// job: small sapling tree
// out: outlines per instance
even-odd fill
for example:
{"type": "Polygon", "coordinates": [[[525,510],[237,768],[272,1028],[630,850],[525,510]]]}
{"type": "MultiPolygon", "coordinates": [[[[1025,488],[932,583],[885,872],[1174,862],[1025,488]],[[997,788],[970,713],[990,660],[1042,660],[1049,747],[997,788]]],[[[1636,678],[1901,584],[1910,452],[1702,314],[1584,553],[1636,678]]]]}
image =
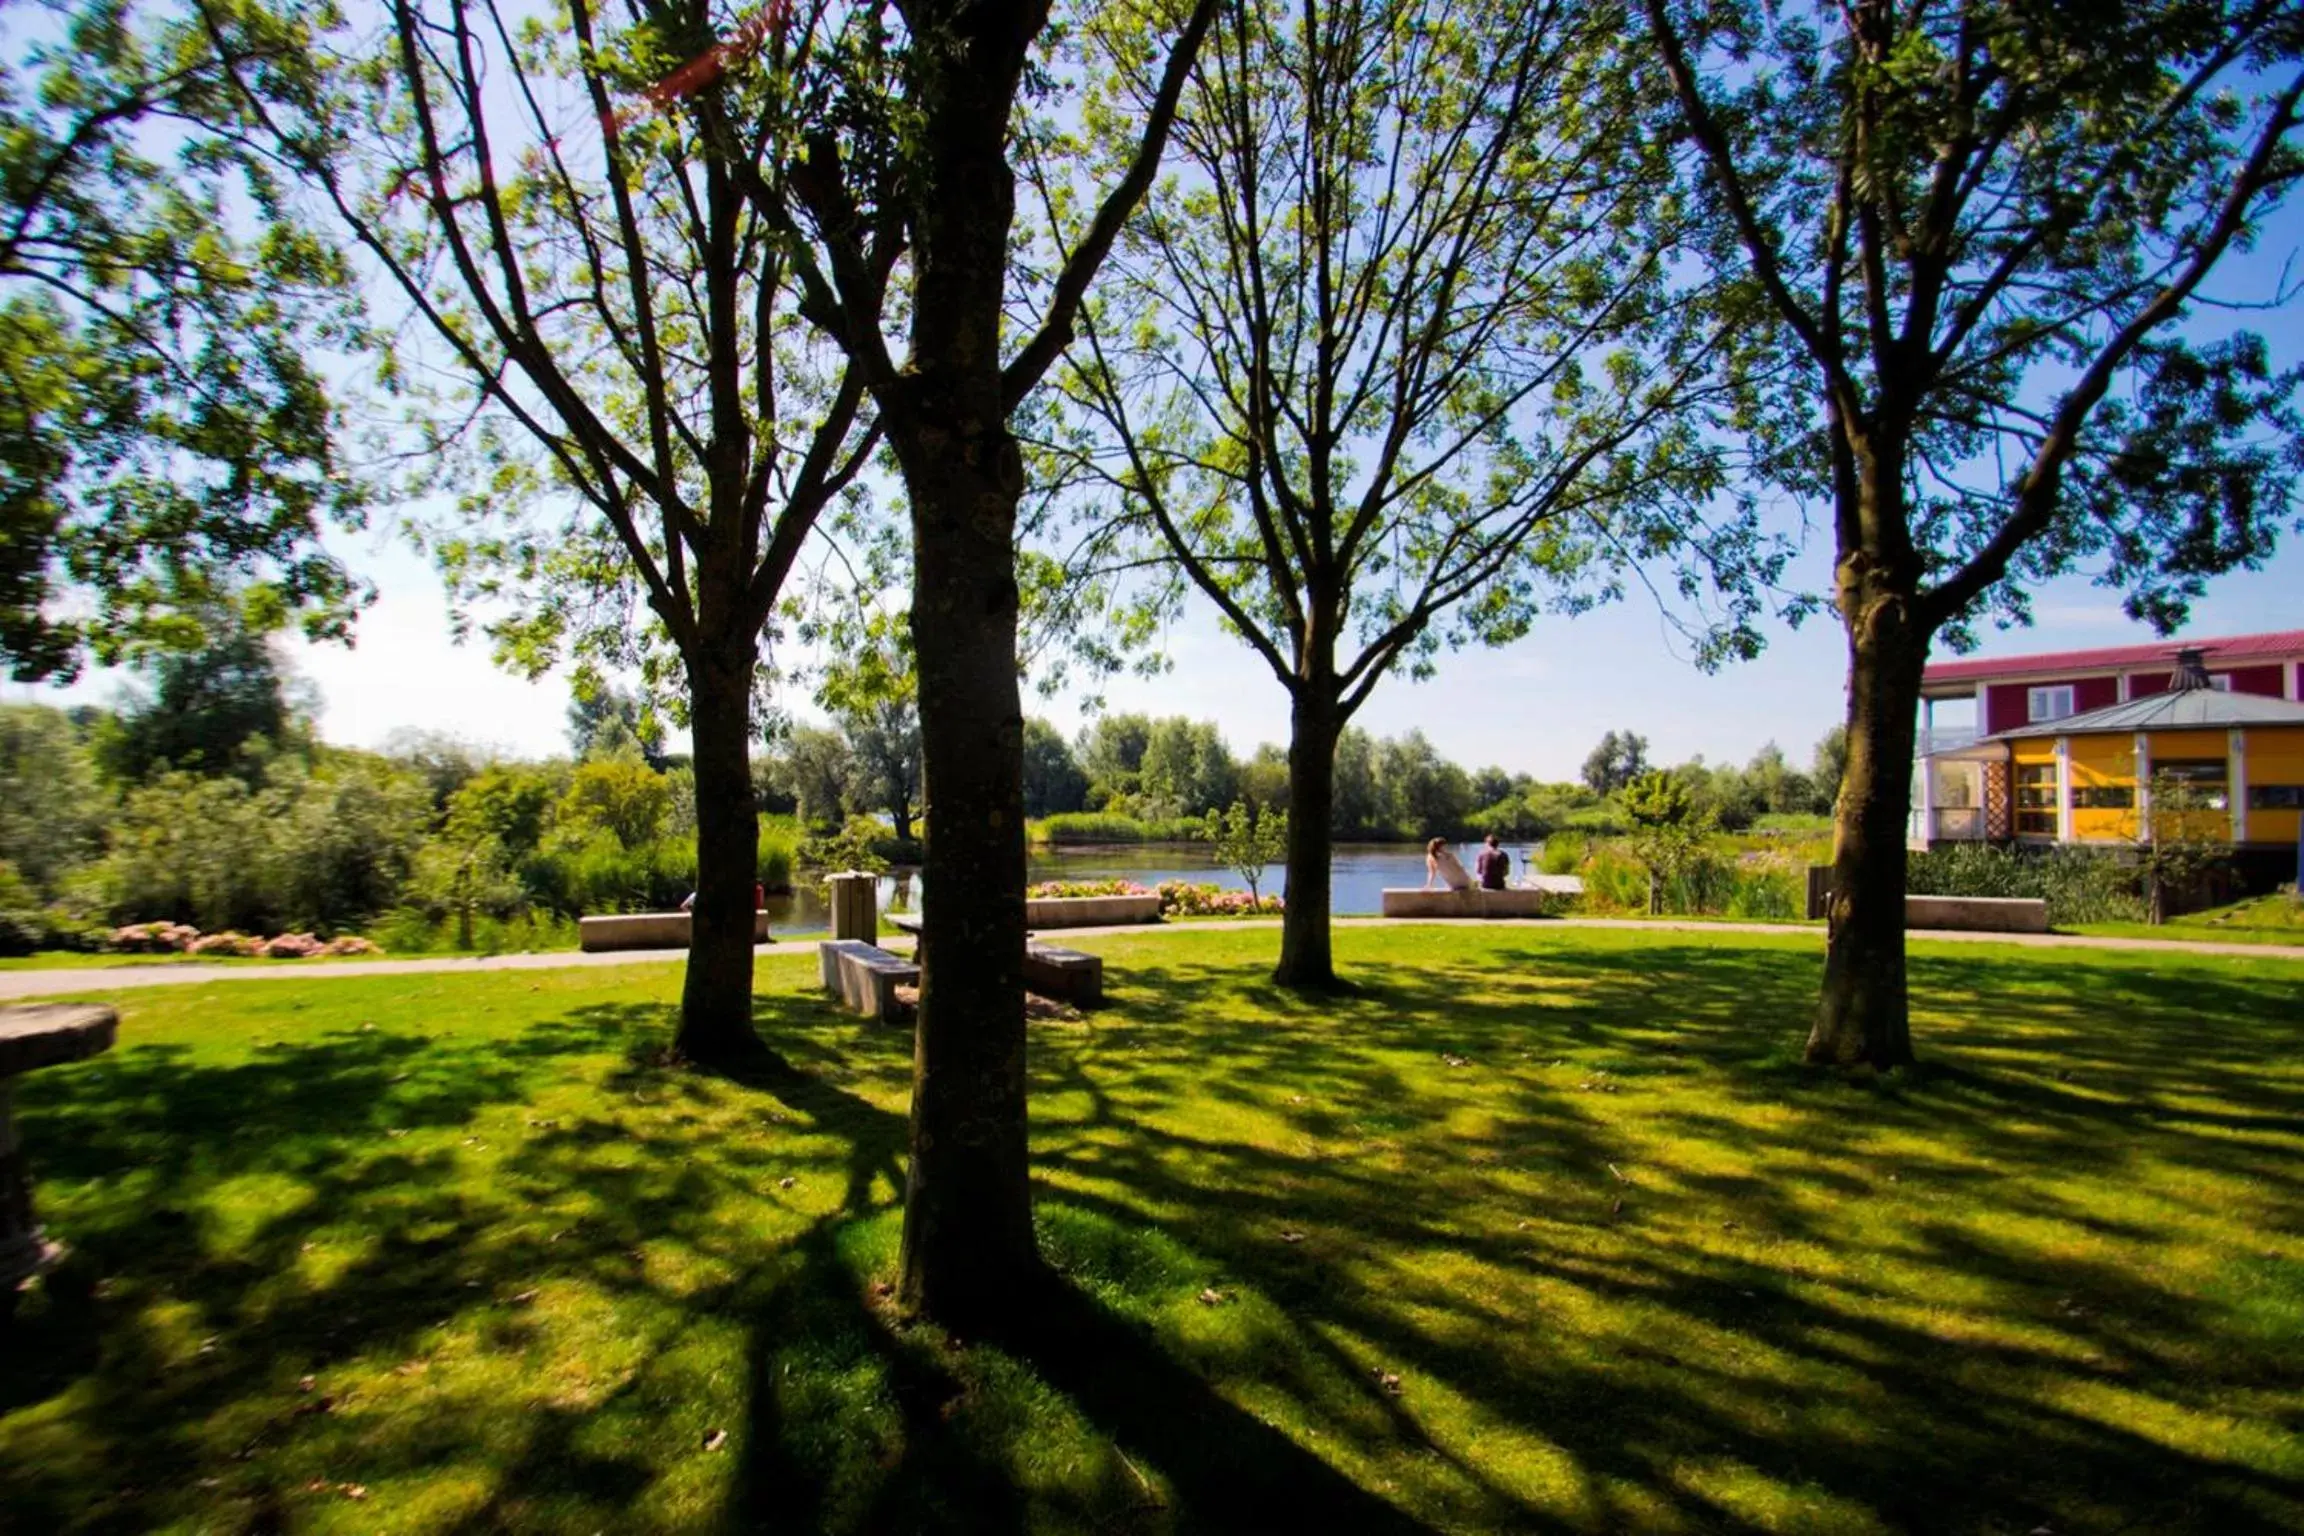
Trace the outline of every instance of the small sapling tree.
{"type": "Polygon", "coordinates": [[[1220,863],[1239,872],[1249,888],[1253,904],[1261,910],[1260,882],[1267,867],[1284,856],[1288,846],[1288,814],[1284,811],[1253,806],[1243,801],[1236,801],[1226,810],[1209,813],[1205,829],[1220,863]]]}
{"type": "Polygon", "coordinates": [[[1689,866],[1700,853],[1715,824],[1712,812],[1701,805],[1691,785],[1678,774],[1660,771],[1643,774],[1621,789],[1618,800],[1631,827],[1630,840],[1634,855],[1647,867],[1650,915],[1663,913],[1666,886],[1689,866]]]}

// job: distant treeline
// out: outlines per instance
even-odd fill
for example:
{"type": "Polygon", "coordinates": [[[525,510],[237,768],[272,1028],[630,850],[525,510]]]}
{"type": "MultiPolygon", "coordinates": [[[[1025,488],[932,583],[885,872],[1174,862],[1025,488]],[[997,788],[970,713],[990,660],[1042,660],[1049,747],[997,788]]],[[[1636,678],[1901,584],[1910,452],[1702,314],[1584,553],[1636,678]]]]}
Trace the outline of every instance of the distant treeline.
{"type": "MultiPolygon", "coordinates": [[[[1279,746],[1263,744],[1245,759],[1234,758],[1212,723],[1123,713],[1099,717],[1072,743],[1045,720],[1026,720],[1024,805],[1048,842],[1122,842],[1180,835],[1193,820],[1238,801],[1285,810],[1289,796],[1286,754],[1279,746]]],[[[1378,841],[1483,835],[1532,840],[1562,829],[1607,833],[1624,831],[1615,792],[1650,768],[1643,737],[1609,731],[1575,782],[1550,783],[1494,766],[1471,770],[1442,757],[1420,730],[1385,739],[1349,727],[1337,747],[1333,832],[1343,839],[1378,841]]],[[[1838,730],[1818,743],[1810,769],[1795,768],[1772,743],[1741,768],[1693,761],[1671,770],[1691,783],[1701,808],[1724,830],[1744,830],[1769,815],[1806,816],[1829,813],[1841,772],[1838,730]]]]}
{"type": "MultiPolygon", "coordinates": [[[[627,717],[574,718],[575,755],[541,762],[502,761],[449,738],[412,734],[375,753],[318,742],[296,690],[261,641],[238,640],[161,666],[150,689],[113,709],[0,706],[0,950],[82,946],[113,925],[164,919],[211,932],[371,932],[396,950],[506,942],[505,927],[552,930],[580,913],[668,908],[692,889],[695,866],[694,795],[688,768],[646,750],[627,717]]],[[[796,829],[774,822],[763,829],[760,878],[778,888],[790,881],[796,829]]]]}

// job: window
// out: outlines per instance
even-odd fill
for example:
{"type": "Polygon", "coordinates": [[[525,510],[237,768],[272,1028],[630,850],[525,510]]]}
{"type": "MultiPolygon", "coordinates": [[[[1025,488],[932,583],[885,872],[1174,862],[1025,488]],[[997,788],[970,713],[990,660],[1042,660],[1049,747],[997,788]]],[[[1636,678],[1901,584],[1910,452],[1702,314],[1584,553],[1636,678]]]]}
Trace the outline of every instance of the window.
{"type": "Polygon", "coordinates": [[[2073,793],[2073,804],[2076,809],[2134,809],[2135,793],[2132,787],[2100,785],[2076,787],[2073,793]]]}
{"type": "Polygon", "coordinates": [[[2209,679],[2210,686],[2213,691],[2231,692],[2233,684],[2231,674],[2212,674],[2209,679]]]}
{"type": "Polygon", "coordinates": [[[2051,687],[2035,687],[2028,690],[2028,722],[2039,723],[2062,719],[2075,714],[2073,687],[2066,685],[2051,687]]]}
{"type": "MultiPolygon", "coordinates": [[[[2019,836],[2039,836],[2054,837],[2059,834],[2057,803],[2057,763],[2018,764],[2015,769],[2016,831],[2019,836]]],[[[2048,690],[2035,690],[2035,695],[2048,690]]]]}
{"type": "Polygon", "coordinates": [[[2168,759],[2152,761],[2151,770],[2155,780],[2170,780],[2182,785],[2192,793],[2196,809],[2222,811],[2228,809],[2228,769],[2225,759],[2168,759]]]}
{"type": "Polygon", "coordinates": [[[2304,785],[2250,785],[2248,792],[2248,802],[2250,810],[2291,810],[2304,809],[2304,785]]]}

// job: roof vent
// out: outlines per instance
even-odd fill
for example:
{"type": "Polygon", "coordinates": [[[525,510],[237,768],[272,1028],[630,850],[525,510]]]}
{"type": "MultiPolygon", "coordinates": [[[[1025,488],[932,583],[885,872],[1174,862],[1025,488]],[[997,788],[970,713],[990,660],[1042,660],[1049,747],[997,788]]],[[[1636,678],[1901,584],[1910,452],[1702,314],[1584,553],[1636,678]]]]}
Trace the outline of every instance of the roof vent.
{"type": "Polygon", "coordinates": [[[2212,684],[2205,668],[2203,648],[2188,647],[2177,650],[2175,671],[2171,675],[2169,691],[2174,692],[2211,689],[2212,684]]]}

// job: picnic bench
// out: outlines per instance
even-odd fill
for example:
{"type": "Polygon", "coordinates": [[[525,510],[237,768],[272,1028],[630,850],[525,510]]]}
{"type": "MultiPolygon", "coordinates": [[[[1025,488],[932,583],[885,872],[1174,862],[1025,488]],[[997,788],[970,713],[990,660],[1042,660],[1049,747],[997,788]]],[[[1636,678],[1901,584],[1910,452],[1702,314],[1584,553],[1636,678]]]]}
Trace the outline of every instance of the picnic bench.
{"type": "Polygon", "coordinates": [[[819,942],[820,981],[825,990],[837,993],[850,1012],[883,1021],[892,1021],[897,1015],[897,985],[919,985],[919,965],[859,939],[834,939],[819,942]]]}
{"type": "Polygon", "coordinates": [[[20,1286],[53,1266],[62,1253],[61,1245],[47,1241],[34,1216],[29,1178],[11,1108],[13,1079],[44,1067],[83,1059],[110,1049],[117,1035],[117,1013],[109,1007],[69,1004],[0,1008],[0,1322],[12,1311],[20,1286]]]}
{"type": "MultiPolygon", "coordinates": [[[[1028,934],[1023,972],[1027,987],[1042,996],[1090,1009],[1103,1003],[1102,957],[1032,939],[1028,934]]],[[[901,930],[918,938],[921,920],[915,915],[892,915],[890,921],[901,930]]]]}

